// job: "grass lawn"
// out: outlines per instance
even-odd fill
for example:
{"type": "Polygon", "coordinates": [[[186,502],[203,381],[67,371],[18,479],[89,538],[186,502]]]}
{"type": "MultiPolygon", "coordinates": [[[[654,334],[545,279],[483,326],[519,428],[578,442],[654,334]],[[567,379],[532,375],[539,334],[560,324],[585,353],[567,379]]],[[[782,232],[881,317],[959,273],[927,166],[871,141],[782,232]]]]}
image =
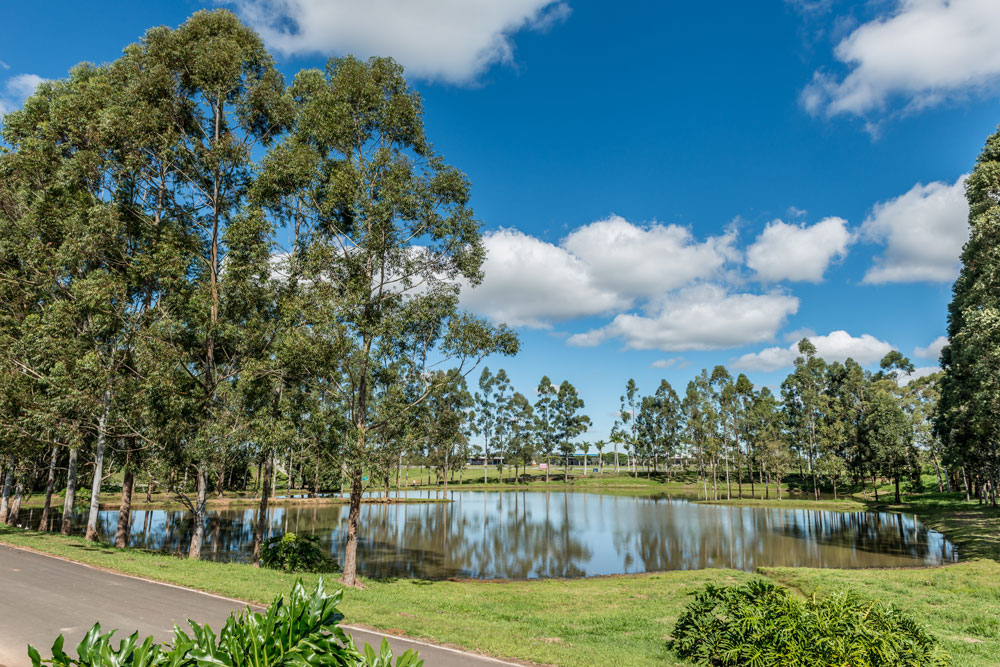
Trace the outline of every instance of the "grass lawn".
{"type": "MultiPolygon", "coordinates": [[[[880,598],[907,611],[941,640],[956,667],[984,667],[998,664],[1000,645],[1000,511],[965,501],[956,494],[925,493],[904,495],[901,504],[877,503],[863,494],[814,502],[793,487],[779,506],[853,511],[875,509],[912,513],[956,542],[964,562],[939,568],[895,570],[846,570],[795,568],[764,568],[757,574],[728,570],[701,570],[582,579],[502,582],[462,581],[366,580],[364,590],[346,590],[342,609],[349,622],[501,656],[554,665],[686,665],[666,650],[665,642],[691,591],[707,583],[737,583],[754,576],[766,576],[805,595],[826,593],[841,587],[852,587],[867,596],[880,598]]],[[[290,588],[294,576],[238,564],[220,564],[89,544],[83,540],[0,527],[0,542],[28,547],[108,569],[187,586],[264,604],[290,588]]],[[[573,490],[650,495],[680,492],[688,482],[665,483],[638,478],[607,476],[573,481],[573,490]]],[[[747,499],[723,502],[779,507],[777,500],[747,499]]],[[[518,488],[545,488],[545,482],[530,482],[518,488]]],[[[880,489],[880,500],[893,500],[887,489],[880,489]]],[[[548,485],[565,488],[561,480],[548,485]]]]}

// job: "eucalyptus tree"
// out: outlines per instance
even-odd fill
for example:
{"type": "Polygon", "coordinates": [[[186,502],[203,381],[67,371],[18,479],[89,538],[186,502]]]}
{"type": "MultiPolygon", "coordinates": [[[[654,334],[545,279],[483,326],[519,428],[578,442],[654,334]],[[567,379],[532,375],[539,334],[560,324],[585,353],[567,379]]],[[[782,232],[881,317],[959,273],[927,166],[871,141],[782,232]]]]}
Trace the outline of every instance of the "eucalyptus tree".
{"type": "Polygon", "coordinates": [[[171,236],[182,251],[173,260],[176,270],[160,294],[148,360],[156,353],[151,374],[161,375],[187,403],[174,408],[185,416],[186,429],[168,441],[177,449],[170,456],[179,465],[189,466],[195,477],[196,499],[190,499],[174,485],[173,489],[193,513],[194,528],[188,554],[195,559],[200,553],[210,472],[221,464],[231,435],[240,425],[233,419],[231,387],[258,340],[246,341],[259,299],[247,297],[246,290],[262,287],[261,262],[270,255],[270,225],[248,200],[255,176],[254,153],[270,145],[290,121],[291,106],[281,76],[259,37],[229,11],[199,11],[178,28],[152,28],[111,67],[111,76],[117,82],[118,120],[127,125],[126,164],[140,194],[132,202],[141,206],[138,216],[161,234],[171,236]]]}
{"type": "Polygon", "coordinates": [[[495,439],[497,428],[497,412],[498,408],[495,395],[495,391],[497,380],[495,375],[491,373],[488,367],[484,367],[478,381],[479,391],[474,394],[475,407],[474,432],[482,438],[483,470],[483,484],[488,481],[490,446],[495,439]]]}
{"type": "Polygon", "coordinates": [[[556,418],[556,402],[558,389],[547,376],[543,376],[538,385],[536,391],[538,397],[534,405],[534,414],[535,420],[534,429],[541,452],[545,458],[545,481],[549,482],[550,477],[551,457],[557,445],[556,418]]]}
{"type": "Polygon", "coordinates": [[[512,404],[513,395],[512,385],[504,369],[500,369],[495,376],[494,389],[494,403],[496,411],[496,416],[494,434],[494,448],[499,457],[498,471],[500,485],[504,483],[504,472],[505,466],[511,454],[511,443],[514,433],[515,408],[512,404]]]}
{"type": "Polygon", "coordinates": [[[816,501],[820,498],[819,477],[816,462],[820,454],[823,435],[822,428],[828,400],[824,393],[826,367],[824,361],[817,356],[815,347],[808,339],[804,338],[797,344],[800,356],[796,358],[794,370],[783,382],[781,387],[783,402],[788,420],[788,428],[795,441],[804,444],[808,472],[812,479],[813,494],[816,501]]]}
{"type": "Polygon", "coordinates": [[[290,159],[302,162],[311,178],[302,186],[311,193],[302,204],[301,214],[315,221],[305,276],[314,291],[329,293],[329,302],[336,302],[342,338],[351,353],[345,357],[344,381],[338,386],[351,421],[350,441],[344,453],[351,491],[343,572],[345,585],[356,585],[356,559],[363,467],[372,454],[372,437],[391,426],[393,419],[425,400],[436,387],[428,374],[428,364],[452,364],[465,375],[486,355],[516,353],[518,339],[504,326],[494,327],[457,310],[460,283],[478,283],[485,254],[479,224],[468,205],[470,187],[465,177],[434,153],[424,133],[422,102],[403,77],[402,68],[390,59],[374,58],[365,62],[350,57],[331,60],[325,70],[300,71],[289,90],[296,107],[293,127],[284,143],[290,159]],[[373,380],[390,362],[422,389],[411,396],[373,395],[373,380]],[[371,410],[380,402],[388,402],[384,409],[371,410]]]}
{"type": "Polygon", "coordinates": [[[625,442],[630,454],[630,459],[633,475],[637,475],[635,465],[635,453],[637,446],[638,433],[637,412],[639,402],[637,385],[631,377],[627,382],[625,392],[620,398],[619,419],[622,425],[620,431],[626,438],[625,442]]]}
{"type": "Polygon", "coordinates": [[[731,499],[730,462],[732,458],[730,444],[730,440],[736,430],[733,426],[736,412],[736,392],[731,375],[724,366],[718,365],[713,368],[710,380],[710,384],[719,430],[719,441],[721,445],[721,455],[724,459],[725,467],[726,496],[727,500],[731,499]]]}
{"type": "Polygon", "coordinates": [[[574,447],[573,440],[587,431],[591,424],[590,417],[579,413],[585,406],[583,399],[579,397],[576,388],[570,383],[564,380],[560,385],[556,397],[556,430],[560,444],[560,451],[564,454],[565,470],[565,481],[569,482],[569,459],[573,452],[574,447]]]}
{"type": "Polygon", "coordinates": [[[444,490],[447,491],[449,475],[458,462],[465,465],[458,456],[465,441],[463,424],[466,417],[466,411],[472,404],[472,398],[467,389],[465,377],[456,370],[434,371],[429,381],[433,389],[425,402],[423,427],[426,431],[431,465],[435,467],[444,481],[444,490]]]}
{"type": "Polygon", "coordinates": [[[745,374],[741,373],[737,378],[733,386],[733,436],[736,447],[738,497],[743,499],[743,463],[746,462],[749,479],[751,486],[751,496],[755,496],[753,461],[747,435],[747,413],[753,401],[754,393],[754,385],[745,374]]]}
{"type": "Polygon", "coordinates": [[[536,435],[534,430],[536,421],[533,406],[524,395],[519,392],[514,392],[507,404],[507,409],[511,430],[508,443],[506,448],[509,453],[511,462],[515,467],[515,473],[514,482],[518,481],[517,466],[521,466],[523,470],[533,459],[535,452],[536,435]]]}
{"type": "Polygon", "coordinates": [[[942,443],[933,431],[933,422],[934,412],[940,399],[939,385],[943,374],[939,371],[929,375],[913,379],[903,386],[901,391],[904,408],[910,417],[916,446],[926,453],[935,470],[939,492],[944,493],[945,485],[942,473],[942,443]]]}
{"type": "Polygon", "coordinates": [[[718,499],[716,468],[717,438],[716,415],[711,398],[711,381],[707,370],[703,369],[700,374],[688,383],[681,407],[683,413],[685,437],[693,449],[698,462],[699,475],[702,480],[705,499],[709,498],[708,486],[709,464],[711,467],[713,498],[718,499]]]}
{"type": "Polygon", "coordinates": [[[764,387],[754,394],[747,415],[747,433],[758,461],[761,482],[765,489],[765,498],[769,498],[770,490],[770,481],[774,481],[777,499],[781,500],[781,485],[791,460],[791,455],[787,435],[784,431],[784,417],[781,412],[779,403],[769,388],[764,387]]]}
{"type": "Polygon", "coordinates": [[[679,448],[681,409],[680,400],[670,384],[666,380],[662,380],[653,396],[646,396],[641,399],[639,414],[636,421],[638,426],[640,439],[644,446],[646,456],[653,459],[653,471],[657,466],[658,458],[662,456],[667,460],[667,473],[669,482],[671,471],[670,461],[676,454],[679,448]]]}

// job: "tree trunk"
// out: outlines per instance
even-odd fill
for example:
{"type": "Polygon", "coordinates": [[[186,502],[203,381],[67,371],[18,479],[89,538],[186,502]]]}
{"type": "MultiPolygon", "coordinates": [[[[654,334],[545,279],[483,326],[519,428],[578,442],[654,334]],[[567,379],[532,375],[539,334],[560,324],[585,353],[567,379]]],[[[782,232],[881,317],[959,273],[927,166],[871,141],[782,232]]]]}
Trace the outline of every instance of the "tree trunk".
{"type": "Polygon", "coordinates": [[[19,514],[24,491],[24,484],[21,478],[16,481],[13,498],[11,502],[7,520],[8,525],[14,526],[18,526],[19,514]]]}
{"type": "Polygon", "coordinates": [[[343,567],[342,583],[346,586],[359,587],[356,574],[357,560],[358,529],[362,489],[362,478],[361,471],[358,467],[352,473],[347,534],[343,567]]]}
{"type": "Polygon", "coordinates": [[[724,448],[726,459],[725,466],[726,482],[726,486],[727,500],[731,500],[731,492],[730,469],[730,452],[728,442],[727,442],[724,448]]]}
{"type": "MultiPolygon", "coordinates": [[[[738,496],[739,500],[743,498],[742,487],[742,451],[738,438],[737,440],[737,474],[738,496]]],[[[752,480],[752,472],[751,474],[751,482],[752,480]]]]}
{"type": "Polygon", "coordinates": [[[153,485],[153,477],[151,472],[147,472],[147,482],[145,495],[147,503],[151,503],[152,499],[151,497],[153,485]]]}
{"type": "Polygon", "coordinates": [[[98,423],[98,436],[95,453],[94,464],[94,470],[88,519],[85,536],[88,541],[97,541],[98,537],[97,526],[100,498],[100,491],[102,482],[105,450],[106,444],[106,426],[110,405],[110,398],[109,393],[105,392],[103,411],[98,423]]]}
{"type": "Polygon", "coordinates": [[[444,491],[447,495],[450,468],[449,465],[449,452],[446,448],[444,458],[445,471],[444,480],[444,491]]]}
{"type": "Polygon", "coordinates": [[[70,535],[72,531],[72,522],[74,509],[77,479],[78,455],[78,448],[72,448],[69,453],[69,458],[67,476],[67,482],[63,508],[61,532],[64,535],[70,535]]]}
{"type": "Polygon", "coordinates": [[[224,460],[220,465],[219,473],[218,478],[216,482],[216,494],[218,498],[222,498],[224,494],[226,468],[224,460]]]}
{"type": "Polygon", "coordinates": [[[550,469],[550,459],[548,453],[546,456],[546,461],[545,482],[548,483],[549,481],[550,469]]]}
{"type": "Polygon", "coordinates": [[[48,531],[49,518],[50,518],[51,501],[55,480],[55,471],[58,452],[58,446],[53,446],[50,459],[44,503],[38,529],[41,533],[48,531]]]}
{"type": "Polygon", "coordinates": [[[197,498],[193,514],[193,526],[192,535],[189,546],[188,555],[188,559],[199,559],[200,557],[204,536],[204,524],[205,520],[208,485],[207,472],[203,466],[200,466],[196,473],[197,498]]]}
{"type": "Polygon", "coordinates": [[[2,493],[0,496],[0,523],[6,523],[9,512],[9,507],[14,475],[14,469],[13,462],[8,463],[4,479],[2,493]]]}
{"type": "Polygon", "coordinates": [[[131,519],[131,508],[134,485],[134,474],[132,470],[126,469],[123,479],[115,541],[116,548],[126,548],[129,543],[131,519]]]}
{"type": "Polygon", "coordinates": [[[259,507],[257,523],[254,535],[251,563],[256,567],[259,567],[262,550],[262,544],[265,538],[265,534],[267,527],[268,502],[271,491],[271,478],[273,463],[273,452],[269,452],[265,459],[265,464],[262,480],[262,489],[259,507]]]}
{"type": "Polygon", "coordinates": [[[901,501],[900,494],[900,482],[898,472],[895,476],[895,503],[899,505],[901,501]]]}
{"type": "Polygon", "coordinates": [[[874,496],[875,502],[878,502],[878,498],[877,481],[876,475],[873,474],[873,486],[874,496]]]}
{"type": "Polygon", "coordinates": [[[944,488],[942,478],[941,470],[939,466],[937,458],[932,449],[931,452],[931,457],[936,471],[939,493],[944,493],[944,488]]]}

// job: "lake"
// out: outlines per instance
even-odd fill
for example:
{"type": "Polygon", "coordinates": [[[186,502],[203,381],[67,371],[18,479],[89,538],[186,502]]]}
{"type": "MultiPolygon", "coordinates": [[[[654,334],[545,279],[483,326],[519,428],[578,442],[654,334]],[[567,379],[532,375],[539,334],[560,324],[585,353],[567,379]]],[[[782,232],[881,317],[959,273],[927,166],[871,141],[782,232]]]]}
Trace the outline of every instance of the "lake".
{"type": "MultiPolygon", "coordinates": [[[[512,579],[586,576],[721,567],[751,571],[760,566],[792,566],[846,568],[930,566],[957,561],[957,548],[940,533],[927,528],[913,515],[879,512],[839,512],[805,509],[703,505],[681,498],[651,498],[568,492],[448,492],[449,503],[362,504],[358,557],[360,574],[371,577],[456,578],[512,579]]],[[[288,531],[313,534],[341,561],[348,506],[304,502],[268,510],[272,535],[288,531]]],[[[257,509],[251,508],[209,510],[203,558],[222,561],[249,560],[257,509]]],[[[185,552],[192,524],[189,512],[168,510],[135,510],[132,519],[131,546],[166,552],[185,552]]],[[[118,511],[101,511],[100,528],[103,539],[113,541],[118,511]]],[[[87,517],[82,511],[74,517],[74,527],[81,534],[87,517]]],[[[409,493],[410,497],[444,497],[440,492],[409,493]]],[[[37,521],[39,510],[31,511],[29,521],[37,521]]]]}

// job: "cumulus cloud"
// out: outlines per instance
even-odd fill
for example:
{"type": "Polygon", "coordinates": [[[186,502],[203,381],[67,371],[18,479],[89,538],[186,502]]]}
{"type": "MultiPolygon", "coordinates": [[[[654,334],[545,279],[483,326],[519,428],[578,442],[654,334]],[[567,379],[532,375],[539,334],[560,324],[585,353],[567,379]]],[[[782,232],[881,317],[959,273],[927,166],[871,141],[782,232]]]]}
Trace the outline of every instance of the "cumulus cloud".
{"type": "MultiPolygon", "coordinates": [[[[859,337],[855,337],[842,330],[837,330],[823,336],[812,336],[808,337],[816,348],[818,356],[829,362],[838,361],[842,362],[851,357],[861,365],[868,365],[880,360],[893,349],[890,344],[866,333],[859,337]]],[[[795,360],[799,355],[797,341],[786,347],[770,347],[755,353],[744,354],[733,362],[734,368],[752,371],[773,371],[793,366],[795,360]]]]}
{"type": "Polygon", "coordinates": [[[485,277],[482,285],[462,290],[462,302],[465,307],[512,325],[547,328],[554,322],[580,317],[621,312],[666,292],[715,275],[729,260],[737,257],[732,233],[698,242],[686,228],[674,225],[635,225],[616,215],[575,229],[557,245],[512,229],[488,233],[483,240],[488,254],[483,268],[485,277]]]}
{"type": "Polygon", "coordinates": [[[968,209],[964,187],[966,176],[962,176],[953,184],[934,182],[926,185],[917,184],[906,193],[888,201],[877,203],[860,229],[866,240],[886,244],[885,252],[874,260],[874,265],[865,273],[864,282],[872,284],[895,282],[952,282],[958,274],[960,250],[969,236],[968,209]]]}
{"type": "Polygon", "coordinates": [[[20,74],[7,79],[3,84],[0,95],[0,114],[6,114],[20,107],[23,103],[45,79],[35,74],[20,74]]]}
{"type": "Polygon", "coordinates": [[[569,3],[559,0],[364,0],[229,0],[272,48],[284,54],[354,54],[360,57],[391,56],[403,64],[411,75],[455,83],[467,83],[492,64],[512,62],[514,49],[512,35],[521,30],[545,30],[569,16],[569,3]]]}
{"type": "Polygon", "coordinates": [[[779,219],[770,222],[747,250],[747,265],[757,274],[757,278],[768,283],[783,280],[819,283],[831,262],[846,256],[852,237],[845,220],[838,217],[830,217],[810,226],[786,223],[779,219]]]}
{"type": "Polygon", "coordinates": [[[632,301],[597,283],[590,274],[588,265],[562,248],[510,228],[486,234],[484,241],[488,255],[483,267],[485,279],[478,287],[462,289],[462,303],[465,307],[511,325],[548,328],[551,322],[604,313],[627,308],[632,301]]]}
{"type": "Polygon", "coordinates": [[[771,339],[789,316],[797,312],[799,301],[795,297],[779,293],[763,294],[731,294],[719,285],[706,284],[684,289],[675,294],[666,295],[655,303],[651,303],[644,313],[621,313],[605,326],[571,336],[568,340],[569,344],[583,347],[595,346],[612,339],[621,339],[629,349],[655,349],[671,351],[720,349],[771,339]]]}
{"type": "Polygon", "coordinates": [[[860,115],[884,109],[894,100],[901,100],[907,110],[923,108],[969,92],[995,88],[1000,78],[1000,4],[994,0],[899,0],[892,11],[857,27],[836,45],[833,55],[850,70],[844,77],[837,77],[825,72],[816,72],[812,81],[803,91],[801,100],[807,110],[828,115],[847,114],[860,115]]]}
{"type": "Polygon", "coordinates": [[[913,356],[917,358],[930,359],[935,359],[939,358],[944,346],[948,344],[948,340],[947,336],[940,336],[925,347],[918,346],[914,348],[913,356]]]}
{"type": "Polygon", "coordinates": [[[676,225],[655,224],[644,226],[635,225],[618,216],[583,226],[569,234],[560,244],[564,249],[585,263],[594,279],[602,285],[620,294],[632,297],[649,296],[686,285],[695,280],[710,276],[720,269],[726,261],[737,257],[732,245],[735,240],[734,233],[712,238],[700,243],[696,242],[689,229],[676,225]]]}

